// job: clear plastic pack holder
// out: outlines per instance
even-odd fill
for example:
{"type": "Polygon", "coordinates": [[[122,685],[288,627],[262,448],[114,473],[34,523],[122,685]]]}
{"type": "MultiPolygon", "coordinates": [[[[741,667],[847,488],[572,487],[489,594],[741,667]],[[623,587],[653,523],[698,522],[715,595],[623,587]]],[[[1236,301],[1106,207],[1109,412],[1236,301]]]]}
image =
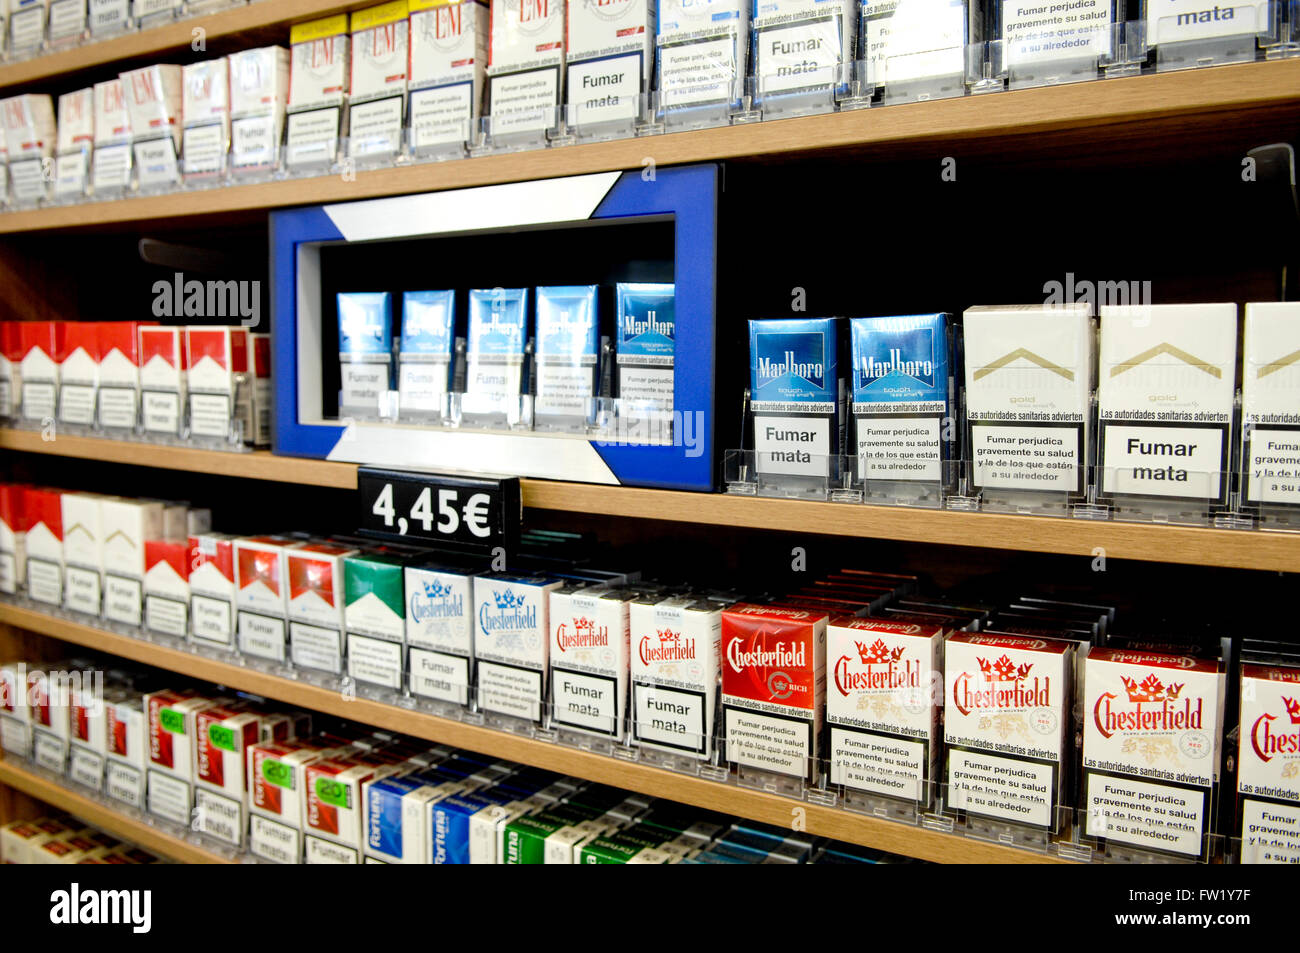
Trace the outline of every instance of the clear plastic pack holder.
{"type": "Polygon", "coordinates": [[[250,0],[184,0],[183,15],[188,16],[196,16],[210,13],[233,7],[246,5],[250,0]]]}
{"type": "Polygon", "coordinates": [[[466,156],[470,149],[481,146],[482,122],[478,114],[473,80],[440,85],[423,84],[409,89],[407,96],[407,142],[409,155],[414,162],[438,161],[466,156]]]}
{"type": "Polygon", "coordinates": [[[968,786],[945,781],[938,784],[943,813],[953,819],[953,831],[969,838],[1041,853],[1048,853],[1062,834],[1070,831],[1074,811],[1060,804],[1045,804],[1043,797],[1023,795],[1005,788],[986,793],[981,787],[973,783],[968,786]],[[1009,819],[1013,817],[1024,817],[1024,821],[1009,819]]]}
{"type": "Polygon", "coordinates": [[[877,62],[862,60],[855,62],[856,83],[861,95],[870,95],[873,89],[881,89],[880,104],[888,105],[964,96],[968,87],[976,84],[999,89],[1003,86],[1000,80],[984,83],[986,52],[985,44],[977,43],[934,50],[885,55],[877,62]]]}
{"type": "Polygon", "coordinates": [[[1002,38],[988,42],[987,62],[989,75],[1006,79],[1008,89],[1020,89],[1041,86],[1060,85],[1101,79],[1101,62],[1110,57],[1116,41],[1116,24],[1103,24],[1091,30],[1079,30],[1067,40],[1062,40],[1057,29],[1019,31],[1013,39],[1002,38]],[[1048,42],[1070,42],[1073,52],[1044,52],[1041,47],[1048,42]]]}
{"type": "Polygon", "coordinates": [[[758,768],[725,756],[737,786],[779,795],[797,800],[808,800],[828,806],[834,803],[834,792],[821,785],[823,765],[818,758],[809,755],[803,758],[803,774],[798,774],[763,768],[758,768]]]}
{"type": "Polygon", "coordinates": [[[478,144],[471,148],[471,155],[528,151],[548,147],[553,139],[562,134],[563,110],[557,105],[512,110],[482,117],[481,122],[482,134],[478,144]]]}
{"type": "Polygon", "coordinates": [[[283,168],[287,176],[311,176],[328,174],[336,168],[345,154],[343,131],[347,109],[346,105],[340,104],[288,110],[285,119],[285,142],[283,148],[283,168]]]}
{"type": "MultiPolygon", "coordinates": [[[[1075,816],[1071,838],[1059,840],[1055,847],[1058,854],[1069,859],[1090,860],[1095,862],[1134,865],[1192,865],[1210,863],[1232,857],[1232,845],[1223,834],[1203,833],[1201,841],[1201,853],[1196,855],[1145,848],[1099,835],[1099,817],[1087,818],[1083,809],[1073,812],[1075,816]]],[[[1213,817],[1213,810],[1207,812],[1207,817],[1213,817]]]]}
{"type": "Polygon", "coordinates": [[[834,783],[837,775],[835,767],[832,763],[828,768],[828,777],[832,782],[831,787],[838,795],[838,804],[843,810],[915,826],[920,825],[922,817],[934,810],[939,802],[938,785],[933,781],[918,781],[913,775],[898,775],[883,768],[864,769],[863,775],[856,779],[858,784],[834,783]],[[905,790],[915,788],[918,794],[915,798],[889,796],[861,786],[865,784],[873,784],[905,790]]]}
{"type": "Polygon", "coordinates": [[[1113,24],[1110,53],[1100,58],[1100,64],[1104,78],[1108,79],[1139,75],[1148,58],[1149,50],[1147,39],[1147,24],[1145,20],[1134,20],[1113,24]]]}
{"type": "Polygon", "coordinates": [[[19,209],[36,208],[49,199],[54,172],[54,161],[52,157],[34,156],[29,158],[12,159],[8,162],[7,173],[10,190],[10,200],[13,207],[19,209]]]}
{"type": "Polygon", "coordinates": [[[1275,0],[1270,5],[1270,23],[1267,35],[1259,37],[1259,44],[1268,60],[1290,58],[1300,56],[1300,0],[1275,0]]]}
{"type": "Polygon", "coordinates": [[[373,168],[391,166],[403,156],[405,147],[405,118],[406,92],[380,95],[360,100],[353,100],[350,105],[350,135],[343,141],[343,153],[355,168],[373,168]],[[359,123],[362,127],[373,126],[373,131],[357,133],[359,123]]]}
{"type": "Polygon", "coordinates": [[[99,40],[135,30],[137,26],[131,12],[131,0],[87,0],[88,10],[88,27],[91,39],[99,40]]]}
{"type": "Polygon", "coordinates": [[[485,690],[481,682],[475,689],[475,711],[482,716],[484,726],[522,736],[550,742],[555,740],[555,733],[549,726],[550,708],[543,696],[545,689],[545,673],[536,670],[538,694],[515,693],[499,686],[492,687],[490,698],[485,701],[485,690]]]}
{"type": "Polygon", "coordinates": [[[490,430],[533,430],[533,398],[528,394],[504,395],[488,393],[453,393],[449,395],[447,419],[451,426],[490,430]]]}
{"type": "Polygon", "coordinates": [[[136,192],[142,195],[167,193],[176,190],[181,184],[181,171],[180,158],[175,140],[169,132],[164,135],[133,139],[131,144],[136,192]]]}
{"type": "Polygon", "coordinates": [[[50,51],[71,48],[85,41],[89,34],[87,0],[50,0],[48,18],[46,49],[50,51]]]}
{"type": "Polygon", "coordinates": [[[245,443],[244,421],[239,414],[239,407],[243,393],[251,385],[246,376],[242,376],[235,382],[235,393],[190,390],[187,395],[186,419],[189,445],[206,449],[242,449],[245,443]]]}
{"type": "Polygon", "coordinates": [[[180,17],[183,11],[183,0],[132,0],[132,16],[139,28],[145,29],[171,22],[180,17]]]}
{"type": "Polygon", "coordinates": [[[698,37],[686,42],[663,43],[663,37],[658,37],[656,51],[656,72],[659,88],[656,99],[656,121],[666,133],[714,127],[759,120],[762,114],[753,109],[746,83],[745,62],[748,58],[744,50],[738,60],[732,59],[729,79],[720,61],[705,67],[706,76],[693,75],[689,69],[672,69],[674,58],[688,55],[691,47],[722,49],[722,44],[731,43],[733,51],[738,41],[731,31],[721,31],[713,36],[698,37]]]}
{"type": "Polygon", "coordinates": [[[840,104],[861,91],[854,81],[857,74],[853,62],[839,62],[803,71],[792,77],[782,72],[762,73],[751,77],[746,81],[750,101],[765,120],[770,120],[818,114],[835,111],[840,104]]]}
{"type": "Polygon", "coordinates": [[[664,734],[664,726],[655,724],[653,719],[643,722],[638,720],[635,705],[638,691],[654,691],[654,685],[647,683],[632,686],[630,698],[634,704],[628,720],[627,742],[623,750],[614,753],[616,757],[636,761],[682,774],[720,781],[728,781],[729,769],[721,760],[718,733],[720,722],[717,716],[720,707],[715,706],[714,724],[706,726],[707,736],[692,732],[674,732],[682,750],[673,750],[666,745],[655,743],[654,738],[664,734]]]}
{"type": "Polygon", "coordinates": [[[653,93],[641,93],[635,99],[622,106],[610,106],[601,102],[585,103],[571,103],[563,108],[563,133],[553,139],[553,145],[571,144],[575,142],[595,142],[657,134],[663,132],[663,125],[655,120],[655,97],[653,93]]]}
{"type": "Polygon", "coordinates": [[[284,116],[277,114],[277,109],[264,109],[257,112],[231,116],[231,145],[228,160],[230,181],[241,184],[268,181],[274,178],[282,167],[284,127],[284,116]]]}
{"type": "Polygon", "coordinates": [[[129,192],[134,174],[134,165],[132,148],[130,142],[124,141],[95,145],[92,152],[90,180],[91,184],[90,192],[97,198],[106,199],[121,197],[129,192]]]}
{"type": "Polygon", "coordinates": [[[12,61],[29,58],[40,53],[46,37],[46,8],[44,3],[37,0],[23,4],[20,0],[12,0],[7,26],[7,41],[5,45],[8,60],[12,61]]]}
{"type": "MultiPolygon", "coordinates": [[[[1241,468],[1237,485],[1237,506],[1234,514],[1243,524],[1237,528],[1257,528],[1262,531],[1283,532],[1300,532],[1300,473],[1283,470],[1281,474],[1269,474],[1261,458],[1272,453],[1269,437],[1252,438],[1255,425],[1249,424],[1244,425],[1240,460],[1241,468]]],[[[1289,443],[1300,443],[1300,431],[1278,431],[1267,425],[1259,425],[1260,431],[1271,431],[1289,443]]]]}
{"type": "Polygon", "coordinates": [[[1180,470],[1176,462],[1167,467],[1154,468],[1172,474],[1171,493],[1178,494],[1168,496],[1137,492],[1126,492],[1125,488],[1131,485],[1131,468],[1100,466],[1096,468],[1099,503],[1109,506],[1112,519],[1129,522],[1144,522],[1198,526],[1223,525],[1222,519],[1231,513],[1228,500],[1234,476],[1231,471],[1180,470]]]}
{"type": "Polygon", "coordinates": [[[1156,47],[1156,71],[1161,72],[1255,61],[1258,39],[1269,37],[1271,13],[1268,2],[1237,1],[1221,7],[1216,5],[1208,12],[1161,16],[1151,19],[1148,24],[1148,45],[1156,47]],[[1207,16],[1213,17],[1210,21],[1201,20],[1207,16]],[[1225,25],[1229,18],[1232,26],[1225,25]]]}
{"type": "Polygon", "coordinates": [[[54,178],[52,201],[61,204],[69,204],[84,201],[90,189],[91,151],[88,146],[60,153],[55,159],[54,178]]]}
{"type": "Polygon", "coordinates": [[[225,185],[229,171],[229,138],[221,121],[185,125],[182,132],[181,169],[182,181],[187,188],[205,188],[225,185]],[[214,154],[211,142],[214,136],[222,138],[214,154]]]}

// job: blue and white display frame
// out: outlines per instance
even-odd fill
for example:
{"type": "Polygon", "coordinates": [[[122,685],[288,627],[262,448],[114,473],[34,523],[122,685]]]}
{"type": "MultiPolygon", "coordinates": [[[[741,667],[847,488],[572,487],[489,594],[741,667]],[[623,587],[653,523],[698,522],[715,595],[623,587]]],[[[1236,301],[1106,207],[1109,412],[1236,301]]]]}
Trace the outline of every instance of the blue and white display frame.
{"type": "Polygon", "coordinates": [[[440,471],[483,472],[592,483],[706,491],[715,489],[714,437],[715,315],[718,168],[708,164],[668,169],[593,174],[292,209],[271,213],[272,328],[274,393],[273,450],[274,454],[440,471]],[[527,431],[493,431],[366,421],[339,422],[324,417],[322,382],[323,361],[339,359],[322,353],[321,247],[331,245],[550,226],[567,227],[582,221],[670,217],[673,224],[676,337],[672,444],[620,441],[616,437],[527,431]]]}

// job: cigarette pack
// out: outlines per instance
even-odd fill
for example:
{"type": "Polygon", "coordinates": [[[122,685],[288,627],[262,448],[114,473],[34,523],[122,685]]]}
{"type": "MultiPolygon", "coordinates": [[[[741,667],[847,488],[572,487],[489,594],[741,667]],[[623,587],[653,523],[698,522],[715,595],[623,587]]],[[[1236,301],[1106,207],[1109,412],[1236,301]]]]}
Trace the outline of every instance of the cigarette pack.
{"type": "MultiPolygon", "coordinates": [[[[535,0],[531,3],[511,4],[503,0],[494,0],[491,4],[491,30],[488,74],[494,80],[503,74],[545,69],[554,76],[554,84],[546,87],[545,94],[536,91],[530,95],[527,106],[534,106],[544,98],[551,107],[558,106],[560,85],[565,56],[565,38],[566,28],[564,0],[535,0]]],[[[504,110],[527,108],[513,99],[507,99],[509,87],[491,83],[491,111],[493,115],[504,110]]]]}
{"type": "Polygon", "coordinates": [[[963,633],[949,637],[945,647],[945,738],[948,748],[945,777],[948,787],[947,806],[972,815],[1050,830],[1058,829],[1058,815],[1072,763],[1073,735],[1069,728],[1073,692],[1074,646],[1064,641],[963,633]]]}
{"type": "Polygon", "coordinates": [[[249,850],[262,859],[285,864],[300,863],[302,855],[303,820],[305,809],[305,766],[320,758],[341,753],[341,749],[308,742],[262,741],[248,748],[250,799],[249,850]]]}
{"type": "Polygon", "coordinates": [[[1294,302],[1247,303],[1243,344],[1242,397],[1244,503],[1274,506],[1294,506],[1300,503],[1300,361],[1295,360],[1300,351],[1300,303],[1294,302]]]}
{"type": "Polygon", "coordinates": [[[815,610],[777,608],[751,604],[739,604],[721,613],[721,632],[723,724],[727,760],[745,767],[811,780],[816,777],[825,696],[826,615],[815,610]]]}
{"type": "Polygon", "coordinates": [[[1093,647],[1087,657],[1083,744],[1083,810],[1087,817],[1085,833],[1110,843],[1194,857],[1206,856],[1213,827],[1214,798],[1219,780],[1225,680],[1221,663],[1216,659],[1143,651],[1093,647]]]}
{"type": "Polygon", "coordinates": [[[287,599],[287,552],[302,543],[287,537],[265,536],[236,539],[234,545],[238,645],[242,652],[260,658],[281,662],[285,660],[287,599]]]}
{"type": "Polygon", "coordinates": [[[709,107],[725,109],[741,100],[746,67],[749,57],[750,5],[747,0],[659,0],[657,45],[660,109],[670,114],[709,107]]]}
{"type": "Polygon", "coordinates": [[[940,735],[939,680],[943,677],[943,626],[866,619],[833,619],[827,630],[827,656],[831,671],[827,693],[827,725],[829,730],[830,782],[847,788],[927,804],[933,799],[939,761],[940,735]]]}
{"type": "Polygon", "coordinates": [[[26,508],[26,487],[16,484],[0,483],[0,592],[14,594],[26,581],[26,536],[30,523],[30,516],[26,508]]]}
{"type": "Polygon", "coordinates": [[[104,536],[102,527],[101,498],[94,494],[64,493],[60,496],[64,546],[65,579],[64,608],[98,617],[101,611],[104,536]]]}
{"type": "Polygon", "coordinates": [[[867,63],[867,81],[873,86],[884,86],[889,96],[889,85],[946,78],[965,73],[966,47],[982,40],[982,6],[964,0],[943,0],[928,3],[913,0],[865,0],[862,9],[863,48],[859,54],[867,63]]]}
{"type": "MultiPolygon", "coordinates": [[[[17,401],[21,393],[21,378],[20,371],[23,352],[21,326],[19,322],[0,322],[0,419],[16,417],[17,401]]],[[[0,177],[0,188],[4,180],[0,177]]],[[[4,156],[0,156],[1,164],[4,156]]]]}
{"type": "MultiPolygon", "coordinates": [[[[938,486],[944,479],[943,463],[949,458],[951,443],[943,437],[944,423],[951,413],[952,381],[950,367],[947,315],[939,314],[853,319],[850,323],[852,371],[852,408],[860,480],[923,481],[938,486]]],[[[784,41],[769,40],[775,47],[784,41]]]]}
{"type": "Polygon", "coordinates": [[[24,491],[24,506],[30,520],[26,540],[26,589],[28,597],[34,601],[62,607],[64,587],[64,558],[61,493],[57,490],[29,487],[24,491]]]}
{"type": "Polygon", "coordinates": [[[61,367],[65,346],[66,326],[64,322],[29,321],[20,323],[20,345],[21,357],[20,372],[22,385],[21,412],[24,419],[42,422],[53,421],[56,416],[61,367]]]}
{"type": "Polygon", "coordinates": [[[375,416],[385,401],[390,385],[392,353],[391,349],[392,333],[391,297],[387,292],[375,293],[338,293],[337,302],[341,372],[341,411],[375,416]]]}
{"type": "Polygon", "coordinates": [[[550,630],[548,620],[549,593],[561,586],[560,582],[544,576],[517,576],[505,573],[478,575],[474,581],[475,628],[474,644],[478,702],[481,709],[537,722],[541,720],[546,699],[546,679],[550,630]]]}
{"type": "Polygon", "coordinates": [[[30,757],[31,739],[30,735],[31,713],[29,704],[27,672],[26,665],[20,662],[0,665],[0,749],[24,758],[30,757]]]}
{"type": "Polygon", "coordinates": [[[89,156],[94,144],[94,89],[87,88],[61,95],[58,99],[57,154],[55,169],[55,194],[61,198],[84,194],[89,182],[89,156]]]}
{"type": "Polygon", "coordinates": [[[104,711],[106,754],[104,789],[108,796],[138,809],[145,808],[145,773],[148,762],[148,738],[145,710],[141,696],[123,691],[118,691],[106,696],[104,711]]]}
{"type": "Polygon", "coordinates": [[[229,439],[237,422],[241,441],[251,432],[251,392],[247,333],[243,327],[187,327],[185,331],[190,427],[191,433],[197,436],[229,439]]]}
{"type": "Polygon", "coordinates": [[[271,423],[274,406],[274,397],[271,378],[271,358],[270,335],[265,333],[248,333],[250,371],[252,375],[252,431],[245,434],[245,442],[259,447],[270,446],[272,433],[271,423]]]}
{"type": "Polygon", "coordinates": [[[64,352],[60,365],[59,422],[85,426],[94,424],[100,360],[100,343],[97,325],[87,322],[69,322],[64,325],[64,352]]]}
{"type": "Polygon", "coordinates": [[[413,695],[463,705],[468,704],[473,654],[474,621],[473,616],[473,579],[470,570],[433,566],[406,566],[404,580],[406,599],[406,641],[409,647],[409,689],[413,695]]]}
{"type": "Polygon", "coordinates": [[[522,392],[524,355],[528,337],[528,289],[499,289],[474,289],[469,292],[469,330],[467,346],[467,362],[466,389],[462,404],[467,414],[500,414],[509,412],[511,402],[522,392]]]}
{"type": "Polygon", "coordinates": [[[322,543],[310,543],[288,551],[286,555],[290,656],[296,666],[341,674],[343,669],[344,632],[344,606],[343,597],[344,557],[356,552],[345,547],[322,543]]]}
{"type": "Polygon", "coordinates": [[[186,827],[190,826],[193,804],[193,788],[195,765],[195,716],[218,702],[189,693],[163,690],[144,695],[149,755],[147,770],[147,800],[149,812],[186,827]]]}
{"type": "Polygon", "coordinates": [[[290,54],[286,47],[266,47],[233,53],[229,58],[231,127],[231,167],[236,173],[268,169],[278,163],[289,88],[290,54]]]}
{"type": "Polygon", "coordinates": [[[410,37],[409,116],[412,149],[421,150],[441,146],[461,146],[476,136],[488,57],[489,16],[487,0],[410,0],[410,37]]]}
{"type": "Polygon", "coordinates": [[[366,755],[351,757],[325,757],[306,764],[303,771],[304,825],[306,863],[360,863],[365,843],[364,800],[362,793],[364,784],[397,773],[398,767],[377,756],[366,755]]]}
{"type": "Polygon", "coordinates": [[[585,844],[595,838],[612,832],[616,826],[613,822],[602,821],[590,812],[576,811],[566,805],[560,805],[549,810],[512,819],[505,827],[502,864],[572,864],[577,862],[578,853],[585,844]]]}
{"type": "Polygon", "coordinates": [[[182,72],[182,115],[184,124],[182,143],[183,169],[187,176],[212,176],[225,171],[230,141],[230,99],[229,66],[225,56],[184,66],[182,72]]]}
{"type": "Polygon", "coordinates": [[[973,487],[995,494],[1018,494],[1024,491],[1053,491],[1061,501],[1084,490],[1088,479],[1091,411],[1090,400],[1095,360],[1095,337],[1088,303],[1056,306],[970,307],[963,314],[963,338],[968,432],[967,455],[971,462],[973,487]]]}
{"type": "Polygon", "coordinates": [[[1227,498],[1237,356],[1237,317],[1236,304],[1105,306],[1101,309],[1101,355],[1098,391],[1099,417],[1099,458],[1101,493],[1219,502],[1227,498]]]}
{"type": "Polygon", "coordinates": [[[568,89],[569,122],[582,125],[609,122],[634,122],[643,114],[643,95],[649,92],[653,71],[653,42],[656,26],[656,0],[616,0],[602,5],[578,2],[567,4],[566,68],[568,89]]]}
{"type": "Polygon", "coordinates": [[[93,85],[95,114],[94,129],[94,149],[91,180],[94,192],[122,191],[130,185],[132,166],[132,153],[131,148],[132,128],[123,85],[120,79],[113,79],[93,85]]]}
{"type": "Polygon", "coordinates": [[[366,808],[366,855],[388,863],[431,864],[430,851],[434,840],[428,825],[432,815],[431,806],[446,797],[465,792],[472,785],[462,781],[451,780],[435,770],[391,777],[365,783],[363,791],[366,808]]]}
{"type": "Polygon", "coordinates": [[[454,291],[404,292],[402,308],[402,329],[400,337],[398,387],[402,413],[442,415],[444,395],[450,390],[453,370],[455,299],[454,291]]]}
{"type": "Polygon", "coordinates": [[[849,78],[844,67],[855,60],[859,6],[852,0],[755,0],[753,24],[755,95],[762,103],[772,96],[783,96],[837,89],[847,84],[849,78]]]}
{"type": "Polygon", "coordinates": [[[395,1],[351,13],[350,29],[352,33],[350,147],[351,155],[364,155],[398,150],[401,144],[409,63],[409,26],[406,0],[395,1]]]}
{"type": "Polygon", "coordinates": [[[100,503],[101,531],[103,535],[104,595],[104,618],[129,625],[140,626],[143,620],[143,593],[146,568],[146,541],[163,538],[164,506],[161,502],[103,498],[100,503]]]}
{"type": "Polygon", "coordinates": [[[1241,675],[1240,708],[1240,744],[1237,777],[1242,863],[1296,864],[1300,859],[1300,750],[1300,661],[1287,665],[1242,664],[1241,675]]]}
{"type": "Polygon", "coordinates": [[[721,616],[720,606],[691,595],[666,598],[637,599],[630,606],[630,668],[633,741],[640,747],[707,761],[713,760],[717,689],[720,676],[719,655],[721,616]]]}
{"type": "Polygon", "coordinates": [[[407,560],[399,555],[357,553],[344,559],[344,618],[347,635],[347,663],[349,675],[359,681],[398,690],[402,687],[405,626],[404,572],[407,560]]]}
{"type": "Polygon", "coordinates": [[[210,534],[189,535],[187,546],[187,561],[189,572],[191,635],[195,641],[230,649],[234,647],[234,541],[232,537],[210,534]]]}
{"type": "Polygon", "coordinates": [[[534,415],[538,425],[581,427],[594,416],[594,400],[598,392],[600,377],[599,354],[600,347],[597,285],[564,287],[540,287],[536,289],[536,342],[534,415]]]}
{"type": "Polygon", "coordinates": [[[183,412],[187,382],[187,353],[184,343],[184,330],[179,328],[143,325],[138,328],[140,369],[141,413],[144,431],[173,434],[179,433],[183,422],[183,412]]]}
{"type": "Polygon", "coordinates": [[[673,284],[619,283],[616,290],[618,328],[616,338],[617,396],[632,412],[632,406],[643,405],[650,412],[668,412],[673,409],[674,393],[675,325],[675,290],[673,284]]]}
{"type": "Polygon", "coordinates": [[[114,429],[134,429],[139,420],[140,390],[140,347],[138,322],[125,321],[121,322],[96,322],[94,326],[98,335],[99,360],[97,413],[100,427],[114,429]]]}
{"type": "Polygon", "coordinates": [[[144,611],[145,627],[152,631],[184,639],[189,633],[190,586],[188,581],[189,567],[189,549],[187,539],[152,539],[146,541],[145,550],[146,569],[144,590],[145,606],[144,611]]]}
{"type": "Polygon", "coordinates": [[[68,775],[72,780],[98,791],[102,786],[104,765],[107,749],[104,703],[90,677],[72,682],[69,692],[69,735],[70,747],[68,775]]]}
{"type": "Polygon", "coordinates": [[[249,813],[248,752],[259,742],[267,721],[261,713],[244,710],[237,706],[210,707],[195,716],[195,821],[199,831],[237,848],[245,843],[249,813]]]}
{"type": "Polygon", "coordinates": [[[840,452],[838,412],[839,374],[836,319],[750,320],[751,404],[754,420],[755,468],[762,474],[824,481],[836,472],[835,457],[840,452]]]}
{"type": "Polygon", "coordinates": [[[26,94],[0,100],[0,115],[3,119],[4,132],[11,174],[14,178],[15,196],[21,198],[19,174],[14,165],[25,160],[34,159],[36,172],[41,172],[41,159],[52,156],[57,143],[56,122],[53,101],[49,95],[39,94],[26,94]]]}
{"type": "Polygon", "coordinates": [[[178,160],[182,133],[182,100],[181,67],[174,65],[156,65],[122,73],[120,77],[130,119],[134,163],[138,171],[139,185],[143,188],[172,184],[179,176],[178,160]]]}
{"type": "Polygon", "coordinates": [[[550,653],[550,691],[553,725],[618,741],[623,740],[628,706],[630,605],[640,594],[633,590],[596,587],[577,584],[554,589],[549,595],[550,653]]]}
{"type": "Polygon", "coordinates": [[[0,864],[30,864],[35,863],[33,851],[44,839],[49,837],[34,820],[14,820],[0,828],[0,864]]]}

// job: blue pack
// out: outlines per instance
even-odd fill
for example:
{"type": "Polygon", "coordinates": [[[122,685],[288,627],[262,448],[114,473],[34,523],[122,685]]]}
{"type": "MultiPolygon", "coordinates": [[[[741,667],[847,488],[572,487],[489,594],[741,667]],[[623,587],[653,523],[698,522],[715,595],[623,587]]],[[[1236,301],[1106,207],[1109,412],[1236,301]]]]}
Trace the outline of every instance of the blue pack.
{"type": "Polygon", "coordinates": [[[946,413],[948,405],[949,352],[947,330],[947,315],[941,313],[892,317],[855,318],[850,323],[852,370],[852,396],[856,412],[858,404],[916,403],[941,404],[938,411],[946,413]]]}
{"type": "Polygon", "coordinates": [[[391,295],[386,292],[342,292],[337,294],[340,357],[344,360],[380,356],[386,359],[391,356],[392,322],[391,295]]]}
{"type": "Polygon", "coordinates": [[[469,330],[467,351],[470,360],[485,357],[522,360],[527,342],[527,289],[499,289],[474,289],[469,292],[469,330]]]}
{"type": "Polygon", "coordinates": [[[838,321],[831,319],[797,319],[750,321],[751,397],[755,411],[772,410],[833,413],[838,395],[838,321]],[[786,405],[808,405],[804,407],[790,407],[786,405]]]}
{"type": "Polygon", "coordinates": [[[408,291],[403,294],[402,307],[402,329],[399,349],[402,356],[419,355],[451,361],[454,339],[454,311],[455,293],[451,290],[438,291],[408,291]]]}

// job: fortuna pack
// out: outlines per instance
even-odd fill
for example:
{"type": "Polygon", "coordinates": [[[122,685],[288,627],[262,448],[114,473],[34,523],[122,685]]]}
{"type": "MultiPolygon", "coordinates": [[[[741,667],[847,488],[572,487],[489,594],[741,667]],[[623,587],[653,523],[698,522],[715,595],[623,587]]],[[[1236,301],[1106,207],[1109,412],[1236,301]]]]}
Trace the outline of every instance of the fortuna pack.
{"type": "Polygon", "coordinates": [[[940,707],[936,704],[942,675],[943,627],[869,619],[833,620],[827,630],[828,685],[827,690],[827,725],[830,732],[830,782],[849,788],[929,803],[938,765],[940,707]]]}
{"type": "Polygon", "coordinates": [[[1071,762],[1068,726],[1072,705],[1073,645],[1065,642],[1009,636],[958,634],[948,639],[945,648],[945,739],[948,749],[946,772],[948,806],[968,813],[1056,830],[1057,812],[1071,762]]]}
{"type": "Polygon", "coordinates": [[[1205,835],[1212,832],[1213,793],[1218,784],[1223,696],[1222,665],[1215,660],[1162,653],[1093,648],[1087,657],[1083,739],[1084,803],[1087,835],[1144,848],[1200,857],[1206,848],[1205,835]]]}
{"type": "Polygon", "coordinates": [[[250,822],[249,843],[251,852],[260,858],[284,864],[300,863],[302,855],[302,835],[305,812],[305,765],[340,752],[336,749],[305,742],[261,741],[249,749],[250,822]]]}
{"type": "Polygon", "coordinates": [[[1241,673],[1240,740],[1238,767],[1238,791],[1240,798],[1242,863],[1300,863],[1300,667],[1276,665],[1243,664],[1241,673]]]}
{"type": "Polygon", "coordinates": [[[166,691],[148,693],[144,698],[148,744],[148,812],[189,827],[193,803],[195,715],[218,703],[189,693],[166,691]]]}
{"type": "Polygon", "coordinates": [[[727,759],[740,765],[809,779],[815,776],[825,693],[826,616],[813,611],[741,604],[724,611],[721,617],[722,696],[727,759]]]}

